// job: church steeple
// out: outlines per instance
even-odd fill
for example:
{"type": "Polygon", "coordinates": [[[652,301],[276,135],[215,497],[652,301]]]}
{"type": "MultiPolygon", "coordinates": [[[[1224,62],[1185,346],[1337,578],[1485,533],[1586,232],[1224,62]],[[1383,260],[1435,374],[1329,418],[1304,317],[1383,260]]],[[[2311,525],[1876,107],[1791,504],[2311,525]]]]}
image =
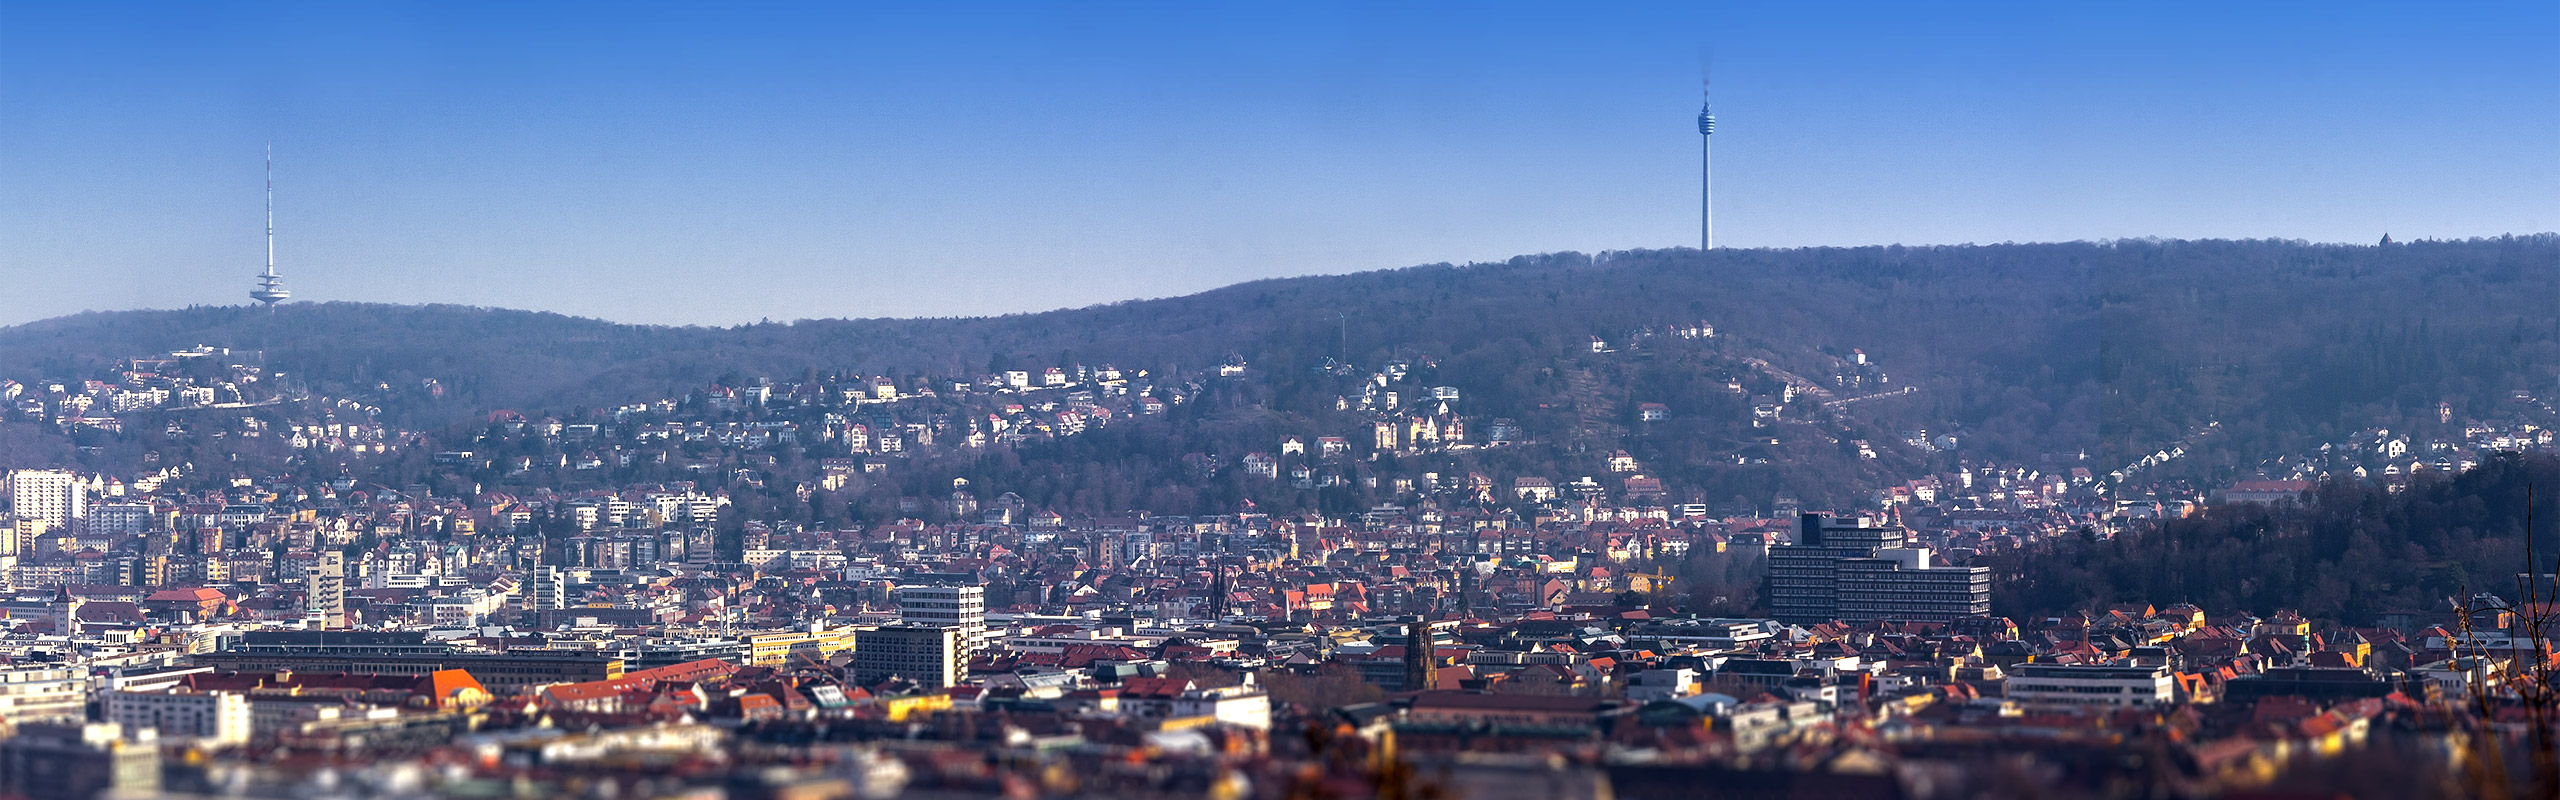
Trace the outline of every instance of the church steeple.
{"type": "Polygon", "coordinates": [[[1208,606],[1209,621],[1214,625],[1222,621],[1226,613],[1225,605],[1229,591],[1227,587],[1227,581],[1224,564],[1212,561],[1213,574],[1209,590],[1210,594],[1208,606]]]}

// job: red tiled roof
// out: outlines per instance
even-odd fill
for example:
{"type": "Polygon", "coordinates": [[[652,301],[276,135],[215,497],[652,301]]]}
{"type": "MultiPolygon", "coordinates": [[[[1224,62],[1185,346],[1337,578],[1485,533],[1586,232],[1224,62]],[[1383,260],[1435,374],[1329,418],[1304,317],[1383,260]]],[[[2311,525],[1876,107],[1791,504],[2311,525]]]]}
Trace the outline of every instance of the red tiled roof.
{"type": "Polygon", "coordinates": [[[198,587],[199,588],[176,588],[157,591],[145,598],[145,602],[218,603],[227,600],[226,596],[214,589],[198,587]]]}
{"type": "Polygon", "coordinates": [[[1122,683],[1122,697],[1145,698],[1174,698],[1193,688],[1193,684],[1185,679],[1157,677],[1159,678],[1131,678],[1122,683]]]}

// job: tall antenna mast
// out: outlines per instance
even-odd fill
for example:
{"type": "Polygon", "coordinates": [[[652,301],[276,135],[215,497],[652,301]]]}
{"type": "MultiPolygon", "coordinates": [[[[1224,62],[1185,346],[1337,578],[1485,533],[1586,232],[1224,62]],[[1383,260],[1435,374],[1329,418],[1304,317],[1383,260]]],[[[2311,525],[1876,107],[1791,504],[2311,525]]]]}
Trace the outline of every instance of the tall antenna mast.
{"type": "Polygon", "coordinates": [[[275,304],[290,297],[292,293],[284,286],[275,266],[273,203],[272,144],[268,143],[265,162],[266,182],[265,192],[267,261],[265,271],[259,276],[259,284],[250,293],[252,299],[265,305],[271,313],[275,304]]]}
{"type": "Polygon", "coordinates": [[[267,258],[264,276],[271,277],[275,275],[273,205],[272,144],[268,143],[265,155],[265,201],[267,258]]]}
{"type": "Polygon", "coordinates": [[[1712,200],[1712,134],[1714,130],[1714,118],[1711,112],[1711,84],[1707,84],[1703,93],[1708,95],[1698,118],[1698,126],[1702,139],[1702,218],[1701,249],[1710,251],[1713,247],[1712,200]]]}

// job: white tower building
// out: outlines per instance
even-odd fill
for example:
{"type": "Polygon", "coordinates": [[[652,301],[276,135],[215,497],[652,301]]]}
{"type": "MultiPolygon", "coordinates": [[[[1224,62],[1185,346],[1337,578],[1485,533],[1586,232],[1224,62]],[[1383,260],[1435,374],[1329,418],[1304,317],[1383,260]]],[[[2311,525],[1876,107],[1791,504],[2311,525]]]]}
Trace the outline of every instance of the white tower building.
{"type": "Polygon", "coordinates": [[[15,470],[8,474],[7,487],[16,526],[6,545],[8,554],[23,553],[37,536],[47,532],[70,530],[79,519],[86,516],[86,485],[73,473],[56,470],[15,470]]]}
{"type": "Polygon", "coordinates": [[[346,566],[343,552],[332,549],[322,551],[319,562],[307,568],[305,575],[306,603],[306,628],[335,631],[349,626],[345,607],[346,583],[346,566]]]}

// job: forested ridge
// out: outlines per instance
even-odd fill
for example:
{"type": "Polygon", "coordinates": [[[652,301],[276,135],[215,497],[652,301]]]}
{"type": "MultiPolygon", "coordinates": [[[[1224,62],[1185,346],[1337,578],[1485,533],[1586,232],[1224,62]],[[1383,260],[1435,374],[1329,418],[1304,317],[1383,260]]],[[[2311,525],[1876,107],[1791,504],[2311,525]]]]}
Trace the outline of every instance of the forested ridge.
{"type": "MultiPolygon", "coordinates": [[[[626,325],[530,311],[336,302],[286,304],[272,313],[238,306],[82,314],[0,329],[0,378],[79,378],[118,358],[201,344],[266,351],[268,363],[320,392],[366,394],[393,419],[433,429],[508,409],[559,414],[687,393],[710,383],[821,374],[972,377],[996,368],[1086,363],[1183,375],[1238,356],[1254,364],[1246,407],[1299,415],[1339,393],[1314,367],[1333,357],[1368,368],[1395,357],[1436,363],[1439,379],[1468,392],[1467,414],[1533,416],[1563,390],[1558,360],[1594,336],[1616,340],[1641,327],[1704,322],[1716,326],[1723,355],[1758,358],[1823,382],[1854,347],[1914,394],[1860,405],[1854,414],[1878,431],[1924,430],[1961,436],[1962,449],[1943,458],[2032,462],[2045,454],[2087,452],[2102,465],[2118,464],[2220,422],[2219,436],[2173,468],[2200,477],[2228,477],[2273,454],[2298,451],[2349,431],[2433,415],[2440,401],[2462,416],[2494,416],[2513,392],[2560,388],[2560,237],[2546,234],[2374,247],[2271,241],[2177,241],[1543,254],[1490,263],[1258,281],[1183,297],[988,318],[810,320],[719,328],[626,325]],[[444,388],[440,399],[401,390],[429,377],[444,388]]],[[[1586,375],[1611,399],[1674,402],[1711,415],[1746,412],[1708,397],[1702,376],[1640,364],[1586,375]]]]}

